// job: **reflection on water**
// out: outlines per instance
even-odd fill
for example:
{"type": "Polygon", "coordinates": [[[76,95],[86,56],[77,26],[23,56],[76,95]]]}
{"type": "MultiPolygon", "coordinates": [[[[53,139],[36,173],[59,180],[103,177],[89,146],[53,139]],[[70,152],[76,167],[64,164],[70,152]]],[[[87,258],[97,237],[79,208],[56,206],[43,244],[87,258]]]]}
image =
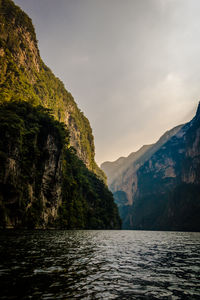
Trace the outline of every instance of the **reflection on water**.
{"type": "Polygon", "coordinates": [[[200,233],[166,232],[134,231],[5,231],[0,233],[0,299],[7,299],[134,299],[200,299],[200,233]]]}

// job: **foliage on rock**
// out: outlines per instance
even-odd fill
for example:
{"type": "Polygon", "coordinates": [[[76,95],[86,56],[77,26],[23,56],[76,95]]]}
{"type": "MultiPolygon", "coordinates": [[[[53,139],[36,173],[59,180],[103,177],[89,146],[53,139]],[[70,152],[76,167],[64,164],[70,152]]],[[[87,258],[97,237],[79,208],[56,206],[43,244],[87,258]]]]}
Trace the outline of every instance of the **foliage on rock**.
{"type": "Polygon", "coordinates": [[[44,228],[49,227],[54,227],[72,229],[76,228],[81,229],[88,228],[92,229],[115,228],[120,228],[120,221],[117,208],[113,200],[113,196],[104,183],[93,172],[89,171],[81,160],[77,157],[76,152],[69,144],[69,132],[66,128],[65,124],[58,121],[51,115],[51,111],[41,106],[32,106],[30,103],[17,101],[18,102],[6,102],[0,105],[0,191],[0,223],[1,227],[7,226],[18,227],[40,227],[44,228]]]}
{"type": "Polygon", "coordinates": [[[95,173],[100,178],[106,181],[105,173],[97,166],[94,157],[95,155],[94,140],[91,127],[88,120],[77,106],[71,94],[65,89],[64,85],[51,71],[43,62],[40,57],[34,28],[31,19],[18,7],[10,0],[1,0],[0,3],[0,102],[9,101],[16,101],[22,99],[34,105],[41,105],[52,110],[52,113],[56,119],[64,123],[69,126],[70,136],[70,145],[77,149],[77,154],[83,161],[89,169],[95,173]]]}

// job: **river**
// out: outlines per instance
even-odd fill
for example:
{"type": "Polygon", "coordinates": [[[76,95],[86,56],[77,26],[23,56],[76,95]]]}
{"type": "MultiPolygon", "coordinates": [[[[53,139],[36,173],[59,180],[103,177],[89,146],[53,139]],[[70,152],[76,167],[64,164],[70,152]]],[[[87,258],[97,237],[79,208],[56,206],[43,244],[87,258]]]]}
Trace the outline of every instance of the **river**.
{"type": "Polygon", "coordinates": [[[16,231],[12,230],[0,231],[0,299],[99,299],[200,299],[200,233],[147,231],[103,231],[77,230],[73,231],[57,230],[16,231]]]}

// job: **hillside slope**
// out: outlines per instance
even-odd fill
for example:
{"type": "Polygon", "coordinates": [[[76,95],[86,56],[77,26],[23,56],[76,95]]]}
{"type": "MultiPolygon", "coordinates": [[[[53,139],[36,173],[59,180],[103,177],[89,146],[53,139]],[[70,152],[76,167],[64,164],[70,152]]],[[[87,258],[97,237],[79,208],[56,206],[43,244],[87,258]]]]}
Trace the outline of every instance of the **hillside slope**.
{"type": "Polygon", "coordinates": [[[42,61],[39,53],[35,31],[30,18],[18,7],[10,0],[0,0],[0,102],[16,100],[24,100],[34,105],[40,105],[52,109],[54,117],[67,125],[70,132],[70,144],[75,148],[80,159],[85,163],[88,168],[105,181],[105,175],[97,165],[94,158],[95,155],[94,140],[91,127],[88,120],[77,106],[71,94],[65,88],[63,84],[42,61]]]}
{"type": "Polygon", "coordinates": [[[54,228],[77,229],[119,229],[121,223],[118,212],[112,193],[108,190],[104,173],[96,164],[94,158],[94,141],[91,128],[88,120],[78,108],[71,94],[67,92],[64,86],[43,63],[40,57],[34,28],[30,19],[25,13],[10,0],[0,0],[0,228],[54,228]]]}
{"type": "Polygon", "coordinates": [[[112,162],[106,162],[101,165],[102,170],[103,169],[107,176],[110,190],[114,193],[116,201],[120,201],[120,194],[123,199],[128,199],[125,201],[125,205],[131,205],[134,201],[134,197],[137,190],[137,171],[151,156],[167,142],[170,138],[178,132],[183,125],[179,125],[163,134],[159,140],[155,144],[149,145],[144,145],[136,152],[131,153],[127,158],[123,158],[123,162],[119,167],[118,161],[112,162]]]}
{"type": "Polygon", "coordinates": [[[92,172],[88,170],[84,164],[77,156],[69,144],[69,132],[65,130],[65,125],[55,120],[49,113],[49,111],[41,106],[36,107],[27,102],[21,101],[0,103],[0,228],[47,228],[84,229],[105,229],[120,228],[120,221],[116,205],[111,194],[105,184],[92,172]]]}
{"type": "MultiPolygon", "coordinates": [[[[110,182],[110,188],[114,193],[114,197],[119,209],[123,224],[123,228],[128,229],[163,230],[179,230],[200,231],[200,130],[200,104],[199,104],[196,115],[192,120],[184,125],[178,126],[167,132],[161,137],[157,143],[146,148],[146,152],[143,147],[137,152],[138,158],[134,159],[135,153],[132,155],[133,159],[131,163],[123,169],[126,164],[125,158],[121,169],[114,171],[119,175],[110,182]]],[[[114,164],[111,169],[111,172],[118,165],[114,164]]],[[[109,167],[108,162],[103,165],[109,167]]],[[[108,176],[112,173],[107,172],[108,176]]]]}
{"type": "Polygon", "coordinates": [[[139,169],[137,173],[138,179],[138,187],[134,202],[127,215],[127,218],[124,224],[130,228],[139,229],[174,230],[185,230],[200,231],[200,104],[199,104],[196,115],[193,120],[185,125],[139,169]]]}

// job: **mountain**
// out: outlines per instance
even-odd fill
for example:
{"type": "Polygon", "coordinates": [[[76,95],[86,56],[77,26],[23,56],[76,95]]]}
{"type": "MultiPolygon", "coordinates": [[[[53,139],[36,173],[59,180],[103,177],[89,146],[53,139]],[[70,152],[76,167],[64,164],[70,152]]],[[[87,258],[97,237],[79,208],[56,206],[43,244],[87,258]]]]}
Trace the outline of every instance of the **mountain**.
{"type": "Polygon", "coordinates": [[[200,231],[200,141],[200,104],[199,104],[196,115],[191,121],[184,126],[140,168],[137,173],[138,179],[138,187],[134,202],[128,214],[131,228],[135,228],[163,230],[175,230],[200,231]]]}
{"type": "Polygon", "coordinates": [[[163,145],[175,134],[178,132],[183,125],[180,125],[166,132],[155,144],[147,145],[142,146],[137,152],[131,153],[128,157],[124,158],[122,163],[120,164],[121,158],[113,162],[104,162],[101,167],[107,176],[109,187],[114,194],[117,193],[117,200],[119,197],[119,191],[125,193],[123,197],[125,196],[127,200],[127,204],[132,205],[134,198],[135,193],[137,189],[137,170],[163,145]]]}
{"type": "Polygon", "coordinates": [[[101,169],[105,172],[107,176],[108,184],[110,187],[116,181],[114,180],[118,181],[119,177],[128,169],[130,165],[136,162],[140,157],[144,155],[148,149],[150,149],[152,145],[144,145],[143,147],[136,152],[132,152],[128,157],[121,157],[115,161],[114,162],[110,162],[108,161],[101,164],[101,169]]]}
{"type": "Polygon", "coordinates": [[[126,169],[121,172],[120,177],[114,179],[110,184],[110,188],[114,193],[115,200],[119,207],[120,213],[123,223],[123,228],[134,229],[159,230],[179,230],[200,231],[200,192],[200,106],[199,104],[196,115],[193,120],[184,125],[178,126],[164,134],[158,142],[150,147],[135,161],[130,164],[126,169]]]}
{"type": "Polygon", "coordinates": [[[87,167],[103,180],[106,181],[105,175],[97,165],[94,158],[95,154],[94,140],[91,127],[88,120],[77,106],[72,96],[65,88],[63,83],[57,78],[54,75],[49,68],[45,65],[40,56],[35,31],[31,19],[18,7],[10,0],[0,0],[0,102],[9,101],[24,100],[35,105],[41,105],[52,110],[54,117],[67,125],[70,132],[70,144],[75,148],[80,159],[85,163],[87,167]]]}
{"type": "Polygon", "coordinates": [[[45,66],[40,57],[34,28],[30,19],[25,13],[10,0],[0,0],[0,228],[55,228],[78,229],[109,229],[120,228],[120,220],[117,208],[112,195],[105,183],[105,176],[95,162],[94,157],[94,140],[89,122],[77,106],[72,96],[65,88],[62,82],[52,74],[49,68],[45,66]]]}

